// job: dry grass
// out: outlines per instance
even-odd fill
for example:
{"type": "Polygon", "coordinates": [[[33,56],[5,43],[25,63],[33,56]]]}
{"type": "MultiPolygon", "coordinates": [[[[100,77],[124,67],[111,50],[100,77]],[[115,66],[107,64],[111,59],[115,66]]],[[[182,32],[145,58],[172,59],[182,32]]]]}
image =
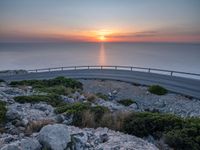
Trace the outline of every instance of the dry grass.
{"type": "Polygon", "coordinates": [[[39,132],[41,128],[49,124],[53,124],[56,122],[53,120],[39,120],[37,121],[32,121],[31,124],[30,122],[26,128],[25,133],[26,135],[30,135],[35,132],[39,132]]]}
{"type": "Polygon", "coordinates": [[[107,112],[103,114],[102,118],[99,118],[98,122],[96,121],[95,120],[95,114],[92,112],[88,110],[83,112],[82,111],[81,119],[82,117],[81,127],[95,128],[100,127],[107,127],[111,129],[120,131],[123,128],[125,119],[130,116],[131,112],[123,112],[119,111],[115,112],[107,112]]]}
{"type": "Polygon", "coordinates": [[[118,131],[122,129],[124,124],[125,119],[130,116],[131,112],[126,112],[118,111],[114,113],[105,113],[102,118],[100,126],[107,127],[114,130],[118,130],[118,131]]]}
{"type": "Polygon", "coordinates": [[[84,95],[88,101],[94,103],[95,102],[97,98],[96,95],[88,93],[86,94],[84,94],[84,95]]]}
{"type": "Polygon", "coordinates": [[[82,126],[85,127],[95,128],[96,126],[94,113],[90,112],[92,111],[86,110],[88,111],[84,111],[82,114],[82,126]]]}

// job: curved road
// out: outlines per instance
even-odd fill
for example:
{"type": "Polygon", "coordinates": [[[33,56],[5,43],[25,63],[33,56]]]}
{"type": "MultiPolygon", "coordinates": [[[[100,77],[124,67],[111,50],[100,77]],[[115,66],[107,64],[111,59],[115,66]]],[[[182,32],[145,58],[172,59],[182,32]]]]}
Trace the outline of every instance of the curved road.
{"type": "Polygon", "coordinates": [[[171,76],[152,73],[148,73],[135,71],[120,70],[108,69],[83,69],[81,70],[73,70],[57,71],[47,72],[31,73],[18,75],[0,76],[0,79],[3,79],[7,81],[21,80],[40,79],[48,79],[53,78],[59,76],[65,76],[70,78],[81,79],[102,79],[117,80],[132,83],[136,83],[144,85],[153,85],[157,84],[162,86],[166,88],[171,91],[200,99],[200,80],[195,79],[191,79],[180,77],[171,76]]]}

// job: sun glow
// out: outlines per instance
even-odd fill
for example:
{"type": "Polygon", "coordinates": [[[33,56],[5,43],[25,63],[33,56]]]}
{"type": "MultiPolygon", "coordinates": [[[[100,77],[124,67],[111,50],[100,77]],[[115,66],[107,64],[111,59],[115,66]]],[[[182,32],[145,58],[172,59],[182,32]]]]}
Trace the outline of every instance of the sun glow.
{"type": "Polygon", "coordinates": [[[103,35],[102,34],[99,38],[100,41],[105,41],[106,39],[107,38],[103,35]]]}
{"type": "Polygon", "coordinates": [[[98,30],[100,31],[96,31],[97,40],[102,42],[106,41],[110,41],[109,40],[108,36],[112,34],[113,32],[110,30],[98,30]]]}

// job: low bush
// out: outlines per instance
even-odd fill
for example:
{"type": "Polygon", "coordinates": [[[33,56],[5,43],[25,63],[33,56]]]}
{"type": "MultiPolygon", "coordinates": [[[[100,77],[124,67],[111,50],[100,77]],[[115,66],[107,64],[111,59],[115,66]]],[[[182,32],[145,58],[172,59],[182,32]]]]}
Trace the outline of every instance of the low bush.
{"type": "Polygon", "coordinates": [[[0,124],[4,122],[5,122],[6,117],[6,113],[7,109],[6,108],[6,104],[4,102],[0,101],[0,124]]]}
{"type": "Polygon", "coordinates": [[[97,98],[96,95],[91,94],[87,95],[89,94],[86,95],[87,101],[94,103],[95,102],[97,98]]]}
{"type": "Polygon", "coordinates": [[[135,103],[135,101],[131,99],[124,99],[117,101],[117,102],[125,106],[129,106],[134,103],[135,103]]]}
{"type": "Polygon", "coordinates": [[[55,112],[58,113],[64,113],[73,115],[73,122],[72,124],[77,126],[84,127],[90,127],[88,126],[84,126],[90,124],[90,126],[92,121],[95,127],[99,124],[102,117],[106,112],[109,112],[108,108],[101,106],[91,106],[91,104],[89,103],[74,103],[72,104],[66,104],[62,106],[56,108],[55,112]],[[86,116],[91,117],[85,120],[86,116]]]}
{"type": "Polygon", "coordinates": [[[78,89],[82,89],[83,87],[82,88],[82,83],[73,79],[66,78],[61,76],[62,77],[53,78],[55,79],[43,80],[30,80],[16,81],[12,81],[10,84],[10,85],[15,86],[21,85],[32,86],[34,88],[43,88],[47,87],[60,86],[60,85],[68,88],[78,89]]]}
{"type": "Polygon", "coordinates": [[[65,95],[69,95],[73,93],[75,91],[71,88],[68,88],[64,86],[60,85],[56,86],[50,87],[37,88],[37,91],[42,92],[48,93],[51,94],[65,95]]]}
{"type": "Polygon", "coordinates": [[[24,96],[20,96],[14,97],[14,99],[16,102],[23,103],[32,103],[45,102],[53,106],[58,106],[62,104],[63,102],[60,97],[60,96],[53,94],[55,95],[51,94],[53,95],[40,95],[24,96]]]}
{"type": "Polygon", "coordinates": [[[107,100],[109,99],[108,95],[106,95],[102,93],[96,93],[96,96],[102,99],[107,100]]]}
{"type": "Polygon", "coordinates": [[[179,149],[183,150],[192,149],[196,150],[200,149],[200,119],[198,118],[182,119],[184,118],[177,117],[173,115],[154,113],[148,113],[144,112],[142,113],[134,113],[129,116],[125,121],[122,130],[126,133],[132,134],[140,137],[144,137],[149,135],[153,135],[156,138],[164,137],[166,143],[171,147],[175,149],[179,149]]]}
{"type": "Polygon", "coordinates": [[[149,92],[157,95],[165,95],[168,91],[164,88],[158,85],[153,85],[149,87],[148,90],[149,92]]]}
{"type": "Polygon", "coordinates": [[[133,113],[125,122],[124,130],[126,133],[133,134],[140,137],[148,136],[150,134],[156,136],[161,132],[164,132],[169,131],[175,128],[181,128],[183,125],[183,120],[180,118],[173,115],[164,114],[145,112],[141,112],[143,113],[133,113]]]}
{"type": "Polygon", "coordinates": [[[62,113],[73,114],[77,113],[82,112],[85,110],[89,109],[90,108],[90,104],[88,103],[81,103],[77,102],[79,103],[66,104],[62,106],[58,107],[57,107],[55,111],[57,112],[55,113],[62,113]]]}
{"type": "Polygon", "coordinates": [[[6,82],[2,79],[0,79],[0,82],[6,82]]]}

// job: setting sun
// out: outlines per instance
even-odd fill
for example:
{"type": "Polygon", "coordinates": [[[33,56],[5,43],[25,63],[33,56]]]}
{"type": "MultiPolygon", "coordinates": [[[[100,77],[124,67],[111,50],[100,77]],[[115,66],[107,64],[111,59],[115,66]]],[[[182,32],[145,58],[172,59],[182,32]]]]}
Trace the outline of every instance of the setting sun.
{"type": "Polygon", "coordinates": [[[102,34],[99,38],[100,41],[105,41],[106,39],[107,38],[103,35],[102,34]]]}

